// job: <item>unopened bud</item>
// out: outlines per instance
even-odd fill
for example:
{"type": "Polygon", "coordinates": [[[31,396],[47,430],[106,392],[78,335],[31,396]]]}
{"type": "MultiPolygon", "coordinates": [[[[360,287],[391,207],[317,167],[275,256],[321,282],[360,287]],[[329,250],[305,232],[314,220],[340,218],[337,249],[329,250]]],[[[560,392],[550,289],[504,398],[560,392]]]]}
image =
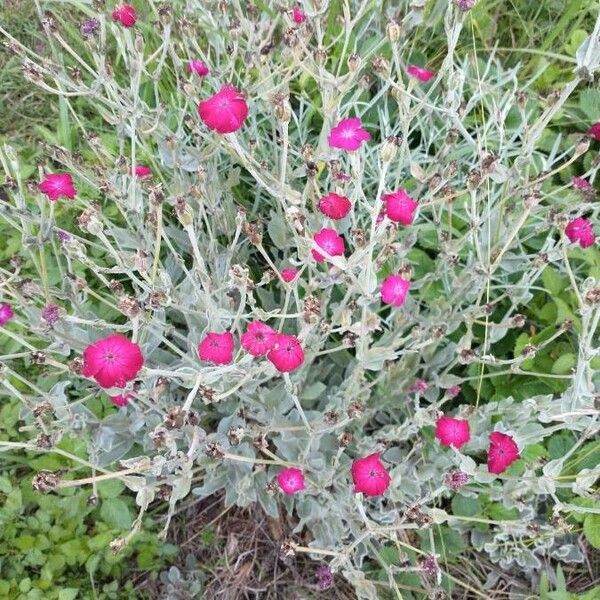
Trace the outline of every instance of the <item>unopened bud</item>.
{"type": "Polygon", "coordinates": [[[387,24],[386,29],[386,33],[388,38],[390,42],[394,43],[398,41],[400,37],[401,29],[399,24],[396,19],[392,18],[387,24]]]}
{"type": "Polygon", "coordinates": [[[349,71],[354,72],[358,70],[361,64],[361,59],[359,55],[357,54],[354,54],[350,55],[347,62],[349,71]]]}

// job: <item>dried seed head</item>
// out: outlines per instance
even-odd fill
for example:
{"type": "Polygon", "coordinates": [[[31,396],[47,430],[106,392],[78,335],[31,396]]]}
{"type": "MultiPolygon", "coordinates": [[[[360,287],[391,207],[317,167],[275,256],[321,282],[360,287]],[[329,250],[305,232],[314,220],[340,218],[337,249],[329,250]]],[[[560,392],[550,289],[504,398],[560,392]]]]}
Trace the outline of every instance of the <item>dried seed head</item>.
{"type": "Polygon", "coordinates": [[[345,448],[349,446],[352,442],[353,440],[353,435],[352,433],[348,431],[344,431],[338,436],[337,441],[340,448],[345,448]]]}
{"type": "Polygon", "coordinates": [[[162,289],[156,289],[151,292],[148,302],[152,308],[157,309],[163,307],[170,306],[171,300],[166,291],[162,289]]]}
{"type": "Polygon", "coordinates": [[[278,493],[279,489],[277,484],[275,480],[273,480],[268,482],[265,486],[264,490],[267,495],[272,496],[276,495],[278,493]]]}
{"type": "Polygon", "coordinates": [[[103,224],[100,218],[100,205],[96,203],[93,203],[81,213],[77,219],[78,224],[81,229],[90,233],[96,235],[103,230],[103,224]]]}
{"type": "Polygon", "coordinates": [[[347,410],[347,414],[350,419],[359,418],[363,416],[364,410],[364,406],[358,402],[352,402],[349,406],[347,410]]]}
{"type": "Polygon", "coordinates": [[[48,434],[42,433],[37,436],[35,441],[36,447],[44,449],[50,449],[53,445],[51,437],[48,434]]]}
{"type": "Polygon", "coordinates": [[[34,476],[32,480],[32,484],[33,488],[37,491],[45,494],[50,492],[54,490],[58,487],[59,482],[59,478],[57,474],[46,470],[42,470],[34,476]]]}
{"type": "Polygon", "coordinates": [[[170,380],[167,377],[159,376],[154,383],[151,395],[153,400],[157,400],[169,391],[170,380]]]}
{"type": "Polygon", "coordinates": [[[240,444],[244,437],[245,431],[243,427],[237,426],[238,427],[233,427],[228,430],[227,436],[229,441],[232,446],[236,446],[240,444]]]}
{"type": "Polygon", "coordinates": [[[54,413],[54,409],[50,403],[46,401],[43,402],[33,407],[32,411],[32,415],[36,418],[40,417],[47,414],[49,415],[54,413]]]}
{"type": "Polygon", "coordinates": [[[123,284],[117,280],[112,279],[114,280],[110,280],[109,284],[109,288],[114,295],[118,297],[121,297],[125,292],[125,290],[123,284]]]}
{"type": "Polygon", "coordinates": [[[588,290],[585,296],[585,300],[587,304],[593,305],[598,304],[600,301],[600,287],[599,287],[588,290]]]}
{"type": "Polygon", "coordinates": [[[32,351],[30,354],[31,363],[40,365],[45,363],[47,358],[46,354],[40,351],[32,351]]]}
{"type": "Polygon", "coordinates": [[[109,547],[111,551],[114,555],[118,554],[124,549],[127,544],[126,540],[123,538],[116,538],[110,542],[109,547]]]}
{"type": "Polygon", "coordinates": [[[268,450],[268,441],[267,437],[265,433],[259,433],[253,438],[252,443],[254,447],[262,451],[268,450]]]}
{"type": "Polygon", "coordinates": [[[189,410],[186,415],[185,418],[185,425],[194,426],[192,427],[198,426],[200,422],[200,418],[199,414],[195,411],[193,410],[189,410]]]}
{"type": "Polygon", "coordinates": [[[204,404],[208,404],[212,403],[216,401],[217,393],[215,389],[208,386],[200,385],[198,391],[198,396],[203,399],[204,404]]]}
{"type": "Polygon", "coordinates": [[[353,72],[357,71],[360,67],[361,63],[361,59],[359,55],[357,54],[353,54],[351,55],[350,55],[347,62],[349,71],[353,72]]]}
{"type": "Polygon", "coordinates": [[[577,144],[575,148],[575,155],[578,156],[585,153],[589,149],[591,142],[590,138],[588,137],[583,137],[577,144]]]}
{"type": "Polygon", "coordinates": [[[292,112],[290,103],[289,102],[289,96],[282,93],[278,93],[273,96],[271,100],[274,106],[274,110],[276,118],[282,123],[286,123],[290,121],[292,112]]]}
{"type": "Polygon", "coordinates": [[[130,296],[126,295],[119,298],[117,305],[118,309],[126,316],[130,318],[135,318],[141,313],[142,309],[141,304],[134,298],[130,296]]]}
{"type": "Polygon", "coordinates": [[[332,410],[328,410],[324,415],[324,422],[329,425],[333,425],[338,422],[339,418],[339,413],[336,412],[338,411],[332,410]]]}
{"type": "Polygon", "coordinates": [[[382,162],[387,163],[391,162],[395,158],[397,154],[398,147],[400,146],[402,140],[402,136],[388,136],[384,141],[381,146],[380,155],[382,162]]]}
{"type": "Polygon", "coordinates": [[[516,314],[510,319],[511,326],[517,328],[521,328],[525,325],[526,321],[526,316],[522,314],[516,314]]]}
{"type": "Polygon", "coordinates": [[[246,222],[243,226],[243,230],[250,242],[254,245],[258,246],[262,244],[262,238],[263,240],[262,232],[262,228],[259,224],[255,223],[250,223],[246,222]]]}
{"type": "Polygon", "coordinates": [[[40,296],[42,292],[40,286],[31,279],[25,278],[20,280],[17,286],[22,295],[26,298],[30,299],[35,298],[40,296]]]}
{"type": "Polygon", "coordinates": [[[524,357],[530,357],[535,356],[537,348],[533,345],[531,344],[527,344],[521,351],[521,355],[524,357]]]}
{"type": "Polygon", "coordinates": [[[184,198],[179,197],[175,199],[174,212],[176,216],[177,216],[181,224],[185,227],[190,226],[193,222],[193,212],[191,208],[184,198]]]}
{"type": "Polygon", "coordinates": [[[149,435],[153,443],[155,449],[160,449],[166,447],[169,436],[168,435],[167,430],[159,426],[149,435]]]}
{"type": "Polygon", "coordinates": [[[75,374],[80,375],[83,369],[83,360],[81,357],[77,357],[67,363],[70,371],[75,374]]]}
{"type": "Polygon", "coordinates": [[[320,47],[322,48],[317,48],[314,53],[314,59],[317,65],[322,66],[327,62],[328,54],[327,52],[324,48],[320,47]]]}
{"type": "Polygon", "coordinates": [[[316,322],[321,312],[321,304],[319,298],[313,295],[309,295],[304,299],[303,306],[303,318],[306,323],[312,323],[316,322]]]}
{"type": "Polygon", "coordinates": [[[205,452],[208,457],[215,459],[219,459],[223,458],[224,454],[223,450],[219,444],[215,442],[209,442],[205,448],[205,452]]]}
{"type": "Polygon", "coordinates": [[[343,342],[345,346],[350,348],[355,346],[358,339],[358,335],[352,332],[347,332],[343,337],[343,342]]]}
{"type": "Polygon", "coordinates": [[[366,246],[366,235],[364,229],[360,228],[356,228],[351,231],[351,233],[354,245],[358,248],[362,248],[366,246]]]}
{"type": "Polygon", "coordinates": [[[480,184],[482,179],[482,175],[479,169],[474,168],[469,171],[467,178],[467,186],[470,190],[474,190],[478,188],[480,184]]]}
{"type": "Polygon", "coordinates": [[[314,148],[312,144],[308,143],[306,143],[301,147],[301,151],[300,152],[301,156],[304,161],[313,161],[314,159],[314,148]]]}
{"type": "Polygon", "coordinates": [[[183,411],[182,408],[177,406],[178,407],[172,407],[168,409],[163,419],[165,427],[168,429],[179,429],[183,426],[185,419],[186,415],[186,411],[183,411]]]}
{"type": "Polygon", "coordinates": [[[469,364],[475,361],[477,357],[474,351],[470,349],[462,349],[459,353],[458,359],[461,364],[469,364]]]}
{"type": "Polygon", "coordinates": [[[380,55],[374,59],[371,64],[374,72],[378,75],[383,78],[389,77],[390,73],[390,66],[389,61],[382,55],[380,55]]]}
{"type": "Polygon", "coordinates": [[[293,542],[289,541],[284,541],[281,545],[280,550],[283,556],[287,558],[291,558],[295,556],[296,553],[293,542]]]}
{"type": "Polygon", "coordinates": [[[298,34],[295,28],[288,28],[283,35],[283,43],[289,48],[295,47],[298,43],[298,34]]]}

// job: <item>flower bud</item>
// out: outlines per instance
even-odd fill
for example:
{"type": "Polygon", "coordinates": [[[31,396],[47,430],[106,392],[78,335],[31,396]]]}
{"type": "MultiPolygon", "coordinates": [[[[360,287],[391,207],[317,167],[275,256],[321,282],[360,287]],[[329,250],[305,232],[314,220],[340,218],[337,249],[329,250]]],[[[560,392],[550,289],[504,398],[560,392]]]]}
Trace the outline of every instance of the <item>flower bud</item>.
{"type": "Polygon", "coordinates": [[[357,54],[353,54],[351,55],[350,55],[347,62],[349,71],[353,72],[357,71],[360,67],[361,63],[361,59],[359,55],[357,54]]]}
{"type": "Polygon", "coordinates": [[[391,162],[396,156],[398,147],[400,143],[400,138],[396,136],[388,136],[384,141],[381,147],[380,154],[382,162],[387,163],[391,162]]]}
{"type": "Polygon", "coordinates": [[[394,43],[398,41],[400,37],[401,29],[397,19],[393,18],[386,24],[386,33],[388,38],[390,42],[394,43]]]}

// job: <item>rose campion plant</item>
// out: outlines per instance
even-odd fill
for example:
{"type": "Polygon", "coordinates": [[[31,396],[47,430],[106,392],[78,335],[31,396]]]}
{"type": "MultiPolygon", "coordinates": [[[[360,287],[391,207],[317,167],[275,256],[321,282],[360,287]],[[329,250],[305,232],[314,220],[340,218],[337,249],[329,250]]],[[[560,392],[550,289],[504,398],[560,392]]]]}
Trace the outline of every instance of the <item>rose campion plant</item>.
{"type": "MultiPolygon", "coordinates": [[[[36,475],[35,488],[82,486],[98,475],[121,481],[138,503],[140,518],[109,546],[115,551],[137,542],[139,529],[177,520],[196,499],[244,509],[255,525],[267,513],[290,568],[319,560],[322,586],[353,585],[357,596],[388,597],[408,585],[415,600],[455,591],[445,585],[473,561],[509,576],[516,586],[499,594],[520,593],[560,563],[582,564],[596,516],[590,504],[598,468],[582,459],[599,431],[593,401],[598,389],[596,327],[599,291],[596,246],[597,128],[564,123],[571,88],[593,100],[596,89],[578,80],[594,66],[580,64],[587,53],[579,51],[551,103],[518,69],[503,67],[504,55],[480,49],[475,56],[457,41],[467,22],[457,1],[431,14],[423,37],[421,9],[408,2],[399,21],[350,0],[341,36],[333,2],[327,10],[312,3],[159,3],[139,20],[125,5],[90,4],[76,21],[54,31],[46,20],[35,53],[10,43],[30,86],[53,103],[47,114],[67,112],[82,134],[40,146],[34,155],[5,139],[0,150],[6,173],[0,205],[0,219],[7,242],[0,276],[2,380],[24,397],[19,432],[31,447],[53,453],[39,431],[42,422],[52,440],[73,439],[82,450],[59,471],[36,475]],[[573,532],[548,521],[557,504],[552,485],[578,528],[573,532]],[[427,57],[440,58],[439,74],[411,64],[427,57]],[[388,561],[399,540],[408,561],[388,561]],[[519,459],[520,479],[504,474],[519,459]]],[[[469,574],[468,588],[497,592],[480,570],[469,574]]],[[[46,19],[71,16],[45,2],[46,19]]]]}

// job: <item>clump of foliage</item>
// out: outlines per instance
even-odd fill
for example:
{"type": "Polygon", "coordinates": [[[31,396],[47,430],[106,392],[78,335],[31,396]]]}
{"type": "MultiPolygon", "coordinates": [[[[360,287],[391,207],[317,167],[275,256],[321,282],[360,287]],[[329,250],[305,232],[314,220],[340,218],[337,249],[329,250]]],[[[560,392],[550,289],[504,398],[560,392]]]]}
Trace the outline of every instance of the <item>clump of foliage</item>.
{"type": "MultiPolygon", "coordinates": [[[[277,3],[174,2],[162,5],[151,0],[134,8],[95,2],[65,15],[36,3],[48,44],[44,56],[1,29],[31,84],[58,98],[61,127],[37,170],[8,142],[0,152],[5,178],[0,214],[7,227],[5,254],[13,256],[0,273],[7,318],[2,330],[2,381],[6,393],[20,400],[33,445],[50,452],[72,442],[86,451],[36,474],[34,488],[51,494],[118,481],[135,493],[139,513],[126,532],[103,542],[113,552],[125,551],[143,528],[143,517],[156,499],[166,500],[164,536],[181,500],[223,492],[226,506],[258,504],[273,519],[286,512],[294,522],[280,548],[286,560],[305,552],[351,583],[360,598],[440,598],[494,587],[502,572],[516,594],[561,584],[554,565],[582,563],[586,546],[599,547],[598,434],[600,255],[595,239],[599,93],[590,85],[598,69],[600,18],[579,46],[567,82],[542,97],[535,84],[546,68],[522,77],[518,67],[505,67],[494,52],[469,52],[470,2],[404,2],[381,11],[375,1],[306,2],[292,10],[277,3]],[[473,551],[495,568],[475,583],[455,573],[473,551]],[[579,89],[584,99],[570,127],[557,126],[571,95],[579,89]],[[267,325],[268,348],[244,337],[257,321],[267,325]],[[443,30],[444,50],[420,41],[443,30]]],[[[99,493],[102,508],[127,501],[99,493]]]]}
{"type": "Polygon", "coordinates": [[[140,572],[140,580],[158,576],[159,571],[173,558],[177,549],[174,545],[161,543],[152,532],[152,524],[148,520],[147,527],[124,552],[124,556],[116,556],[109,548],[110,540],[131,527],[135,512],[135,503],[132,497],[123,494],[124,486],[119,480],[98,481],[94,497],[87,488],[68,488],[59,494],[42,495],[31,487],[31,478],[40,471],[68,469],[73,460],[87,455],[85,443],[65,436],[51,453],[41,454],[43,448],[30,448],[17,429],[20,421],[21,403],[15,399],[5,404],[0,411],[0,443],[3,450],[3,473],[0,477],[0,541],[0,597],[5,599],[36,600],[73,600],[81,598],[96,598],[104,600],[117,600],[142,597],[131,579],[121,581],[126,573],[131,578],[132,568],[140,572]],[[29,452],[17,454],[14,450],[28,448],[29,452]]]}

